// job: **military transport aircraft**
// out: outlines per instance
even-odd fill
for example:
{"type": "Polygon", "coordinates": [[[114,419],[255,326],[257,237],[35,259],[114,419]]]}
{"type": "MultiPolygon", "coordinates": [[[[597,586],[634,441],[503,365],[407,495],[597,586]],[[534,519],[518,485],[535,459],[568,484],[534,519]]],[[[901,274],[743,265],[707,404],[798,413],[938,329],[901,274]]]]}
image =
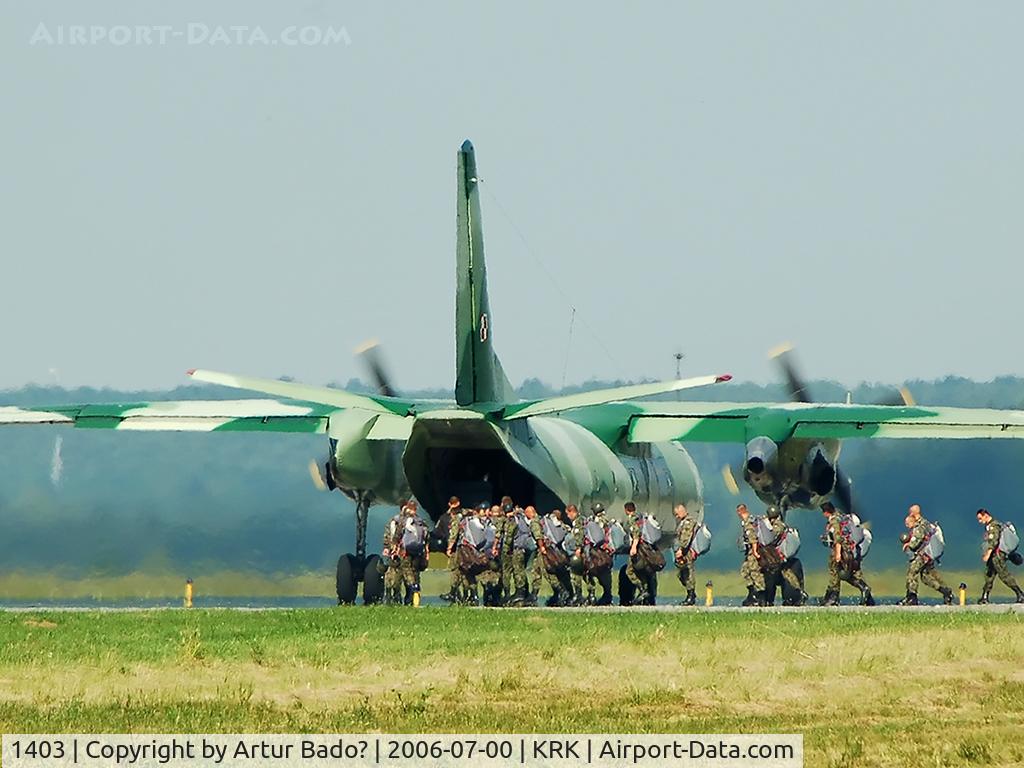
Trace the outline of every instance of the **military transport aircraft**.
{"type": "Polygon", "coordinates": [[[475,152],[468,140],[458,151],[457,198],[456,380],[454,403],[397,398],[382,376],[380,394],[366,395],[329,388],[201,370],[188,371],[193,379],[269,395],[274,399],[162,402],[34,408],[0,407],[0,424],[71,424],[77,427],[128,430],[293,432],[327,434],[329,453],[323,464],[324,483],[356,500],[356,551],[340,556],[336,575],[339,602],[352,603],[362,581],[364,603],[378,602],[384,590],[373,556],[366,555],[366,523],[372,505],[395,504],[412,494],[435,522],[441,517],[449,495],[458,494],[466,504],[507,495],[543,509],[571,502],[586,504],[599,501],[614,510],[630,499],[671,529],[673,504],[683,502],[699,516],[703,510],[702,478],[680,441],[737,442],[746,446],[746,476],[763,497],[797,507],[828,496],[836,488],[839,439],[851,437],[1024,437],[1024,412],[991,410],[794,403],[762,404],[639,401],[635,399],[728,381],[728,374],[628,386],[532,401],[518,401],[493,348],[494,327],[488,300],[475,152]]]}

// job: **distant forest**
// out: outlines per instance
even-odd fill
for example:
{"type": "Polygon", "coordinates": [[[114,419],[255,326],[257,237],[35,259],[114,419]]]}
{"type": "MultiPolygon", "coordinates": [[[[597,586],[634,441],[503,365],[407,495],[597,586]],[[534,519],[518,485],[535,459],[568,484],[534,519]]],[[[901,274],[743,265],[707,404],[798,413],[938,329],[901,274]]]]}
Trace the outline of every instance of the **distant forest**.
{"type": "MultiPolygon", "coordinates": [[[[308,460],[325,456],[326,440],[320,436],[234,433],[212,434],[114,432],[45,427],[7,427],[0,430],[0,570],[48,570],[69,576],[124,573],[139,570],[251,569],[269,573],[331,570],[339,553],[353,549],[353,505],[339,493],[321,493],[312,486],[307,469],[308,460]],[[59,484],[51,482],[51,458],[59,435],[64,467],[59,484]]],[[[875,532],[876,544],[870,558],[872,568],[904,563],[897,541],[906,507],[915,501],[943,525],[948,543],[945,565],[972,568],[977,562],[981,534],[972,512],[986,505],[998,517],[1024,523],[1018,503],[1024,448],[1020,441],[941,441],[847,441],[841,463],[854,480],[856,501],[875,532]]],[[[714,545],[705,562],[720,569],[738,565],[733,497],[723,488],[720,467],[742,459],[742,446],[688,444],[704,479],[708,522],[714,533],[714,545]]],[[[190,386],[168,391],[140,392],[31,386],[0,394],[0,404],[30,406],[71,403],[245,397],[250,395],[218,387],[190,386]]],[[[957,378],[907,383],[920,404],[1024,409],[1024,379],[1007,377],[984,383],[957,378]]],[[[731,384],[683,393],[692,400],[771,401],[787,399],[780,386],[731,384]]],[[[824,564],[824,549],[817,543],[823,522],[816,512],[796,511],[789,518],[803,532],[803,558],[810,568],[824,564]]],[[[848,390],[833,381],[811,382],[812,396],[823,401],[844,401],[848,390]]],[[[855,402],[871,402],[892,392],[886,385],[862,384],[850,392],[855,402]]],[[[533,398],[558,393],[538,380],[527,380],[519,390],[522,397],[533,398]]],[[[377,547],[388,510],[376,507],[370,524],[370,547],[377,547]]],[[[565,391],[578,391],[622,382],[594,382],[565,391]]],[[[406,393],[426,397],[449,396],[445,391],[406,393]]],[[[349,381],[346,388],[367,391],[360,381],[349,381]]],[[[742,497],[754,507],[757,498],[745,490],[742,497]]]]}

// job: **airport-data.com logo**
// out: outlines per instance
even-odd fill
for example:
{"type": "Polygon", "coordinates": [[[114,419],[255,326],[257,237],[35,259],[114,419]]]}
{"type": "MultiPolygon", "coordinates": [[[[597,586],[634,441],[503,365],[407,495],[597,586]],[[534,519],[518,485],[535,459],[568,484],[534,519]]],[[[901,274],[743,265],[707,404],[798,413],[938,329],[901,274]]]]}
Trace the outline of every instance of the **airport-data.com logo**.
{"type": "Polygon", "coordinates": [[[49,25],[41,21],[31,34],[28,43],[33,46],[99,46],[122,47],[166,46],[177,45],[211,47],[256,47],[261,46],[316,47],[352,44],[345,26],[292,25],[267,31],[260,25],[224,25],[192,22],[182,25],[49,25]]]}

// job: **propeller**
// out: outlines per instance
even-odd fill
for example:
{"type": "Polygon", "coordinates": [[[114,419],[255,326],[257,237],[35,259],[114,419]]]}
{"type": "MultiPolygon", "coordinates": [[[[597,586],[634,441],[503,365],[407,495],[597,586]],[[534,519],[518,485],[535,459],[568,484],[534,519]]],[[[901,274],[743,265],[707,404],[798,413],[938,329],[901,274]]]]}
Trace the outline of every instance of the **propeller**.
{"type": "Polygon", "coordinates": [[[729,493],[734,496],[740,496],[740,488],[738,484],[732,467],[728,463],[722,467],[721,472],[724,484],[729,493]]]}
{"type": "MultiPolygon", "coordinates": [[[[792,400],[804,403],[813,402],[806,384],[799,374],[794,360],[793,347],[788,344],[778,346],[770,352],[770,357],[775,359],[781,370],[792,400]]],[[[855,513],[852,489],[852,480],[840,467],[836,466],[836,479],[833,494],[838,505],[851,514],[855,513]]],[[[874,404],[886,406],[911,406],[916,404],[914,399],[908,388],[904,386],[891,394],[877,400],[874,404]]]]}
{"type": "MultiPolygon", "coordinates": [[[[805,382],[798,372],[795,364],[793,347],[789,344],[783,344],[773,349],[769,354],[780,367],[791,398],[794,402],[809,403],[814,402],[805,382]]],[[[874,405],[891,406],[912,406],[917,404],[907,386],[902,386],[892,393],[875,401],[874,405]]]]}
{"type": "MultiPolygon", "coordinates": [[[[354,354],[361,359],[368,369],[372,383],[376,386],[377,394],[387,397],[393,397],[397,394],[383,365],[379,342],[375,339],[370,339],[360,345],[354,350],[354,354]]],[[[318,460],[310,459],[308,469],[312,483],[319,491],[329,491],[335,487],[329,473],[330,456],[318,460]]]]}
{"type": "Polygon", "coordinates": [[[326,467],[324,463],[319,462],[315,459],[311,459],[308,464],[308,468],[311,480],[315,488],[320,491],[329,491],[326,475],[326,467]]]}
{"type": "Polygon", "coordinates": [[[380,346],[376,339],[371,339],[358,346],[355,350],[355,354],[360,357],[368,368],[373,382],[376,386],[378,394],[388,397],[395,397],[396,393],[384,368],[379,350],[380,346]]]}

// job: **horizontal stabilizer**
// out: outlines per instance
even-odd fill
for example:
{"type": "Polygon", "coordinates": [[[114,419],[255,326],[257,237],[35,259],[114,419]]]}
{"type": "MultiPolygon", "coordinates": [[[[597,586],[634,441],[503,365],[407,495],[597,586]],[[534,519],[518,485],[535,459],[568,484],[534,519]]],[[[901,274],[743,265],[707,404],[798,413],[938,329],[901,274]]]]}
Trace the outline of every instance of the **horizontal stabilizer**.
{"type": "Polygon", "coordinates": [[[510,406],[505,413],[505,418],[521,418],[558,412],[582,407],[599,405],[611,402],[647,397],[730,381],[731,375],[723,374],[668,381],[624,386],[550,398],[519,406],[510,406]]]}
{"type": "Polygon", "coordinates": [[[396,400],[353,393],[340,389],[307,385],[294,382],[237,375],[206,370],[192,369],[188,373],[194,380],[280,397],[341,408],[357,408],[380,413],[393,413],[405,416],[409,411],[410,404],[396,400]]]}

